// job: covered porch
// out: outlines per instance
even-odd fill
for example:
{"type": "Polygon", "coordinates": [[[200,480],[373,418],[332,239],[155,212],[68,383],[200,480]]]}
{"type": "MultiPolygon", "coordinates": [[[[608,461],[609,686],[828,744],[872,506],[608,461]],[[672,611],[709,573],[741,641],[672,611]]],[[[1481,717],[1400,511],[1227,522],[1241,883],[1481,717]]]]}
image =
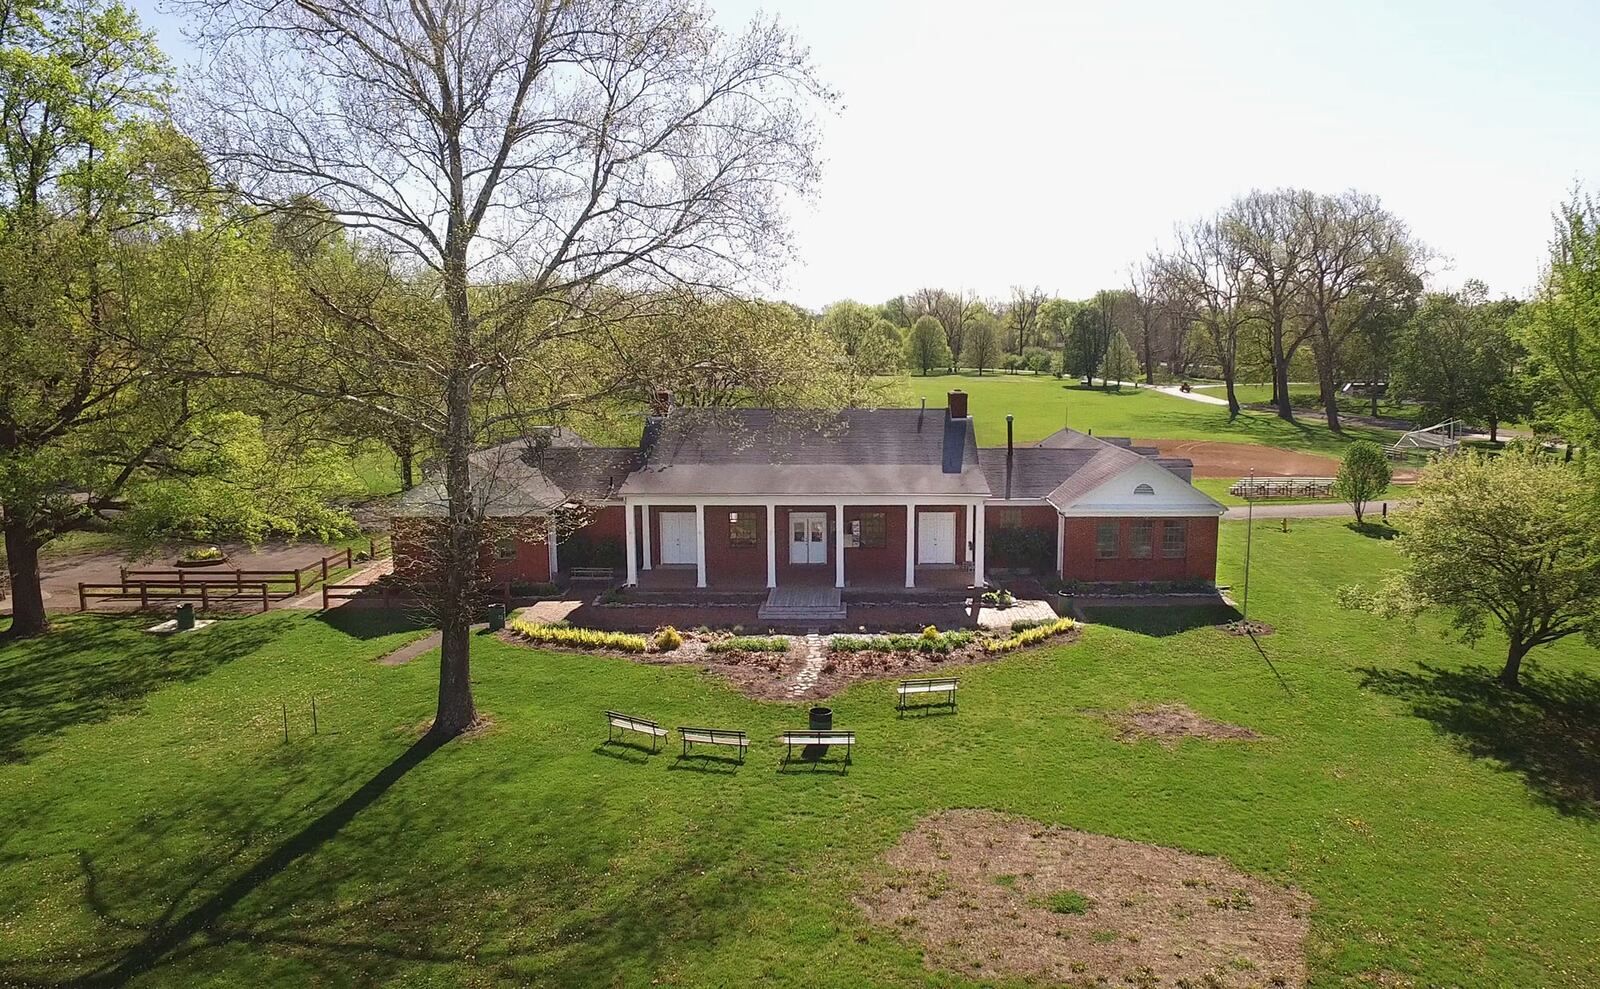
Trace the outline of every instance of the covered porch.
{"type": "Polygon", "coordinates": [[[746,497],[704,498],[691,500],[630,498],[625,506],[626,584],[645,590],[693,590],[746,593],[783,586],[818,586],[850,591],[954,591],[984,584],[984,515],[981,497],[931,499],[835,498],[826,500],[774,497],[756,502],[746,497]]]}

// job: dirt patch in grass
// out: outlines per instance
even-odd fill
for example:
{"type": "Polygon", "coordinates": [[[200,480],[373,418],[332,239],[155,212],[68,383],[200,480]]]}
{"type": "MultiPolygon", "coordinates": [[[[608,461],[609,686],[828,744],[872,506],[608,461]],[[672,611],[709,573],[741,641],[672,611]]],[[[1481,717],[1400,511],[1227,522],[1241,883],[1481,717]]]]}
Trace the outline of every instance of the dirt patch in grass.
{"type": "Polygon", "coordinates": [[[1100,712],[1102,716],[1117,726],[1117,739],[1131,743],[1148,738],[1158,739],[1164,746],[1171,748],[1184,738],[1204,738],[1214,740],[1259,740],[1262,736],[1246,727],[1210,720],[1185,705],[1173,703],[1113,712],[1100,712]]]}
{"type": "Polygon", "coordinates": [[[927,965],[977,979],[1018,978],[1079,986],[1304,986],[1304,943],[1312,901],[1307,895],[1238,872],[1221,859],[1071,830],[987,811],[958,810],[926,818],[885,854],[886,877],[858,902],[874,922],[892,927],[924,947],[927,965]]]}
{"type": "Polygon", "coordinates": [[[1215,625],[1216,628],[1231,636],[1240,637],[1253,636],[1257,637],[1271,635],[1275,633],[1275,628],[1270,624],[1254,620],[1245,621],[1241,620],[1215,625]]]}

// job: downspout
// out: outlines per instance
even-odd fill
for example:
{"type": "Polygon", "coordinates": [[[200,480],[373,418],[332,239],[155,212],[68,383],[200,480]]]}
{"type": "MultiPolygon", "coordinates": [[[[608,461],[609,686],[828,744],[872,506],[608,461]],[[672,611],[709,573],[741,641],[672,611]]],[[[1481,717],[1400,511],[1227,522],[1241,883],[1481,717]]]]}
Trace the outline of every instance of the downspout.
{"type": "Polygon", "coordinates": [[[1014,418],[1013,414],[1006,414],[1007,428],[1007,453],[1004,492],[1005,500],[1010,501],[1012,497],[1012,487],[1014,448],[1014,418]]]}

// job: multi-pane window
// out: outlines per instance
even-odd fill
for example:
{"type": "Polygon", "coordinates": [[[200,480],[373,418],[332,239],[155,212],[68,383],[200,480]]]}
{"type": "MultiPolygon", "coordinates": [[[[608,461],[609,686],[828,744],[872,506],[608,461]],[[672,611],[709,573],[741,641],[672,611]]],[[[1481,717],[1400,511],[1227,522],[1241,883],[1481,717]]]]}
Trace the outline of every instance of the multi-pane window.
{"type": "Polygon", "coordinates": [[[757,546],[760,535],[759,523],[755,514],[747,512],[729,512],[729,535],[728,540],[730,548],[753,548],[757,546]]]}
{"type": "Polygon", "coordinates": [[[1120,524],[1116,521],[1103,521],[1098,524],[1096,537],[1098,558],[1109,559],[1118,557],[1119,543],[1119,532],[1120,524]]]}
{"type": "Polygon", "coordinates": [[[887,514],[882,512],[866,512],[861,514],[858,520],[859,528],[859,547],[864,548],[885,548],[888,542],[887,531],[887,514]]]}
{"type": "Polygon", "coordinates": [[[1153,554],[1153,540],[1154,522],[1149,520],[1136,520],[1129,525],[1129,555],[1136,559],[1149,559],[1153,554]]]}
{"type": "Polygon", "coordinates": [[[1167,521],[1163,527],[1163,555],[1168,558],[1182,558],[1186,556],[1186,537],[1187,527],[1185,522],[1177,521],[1167,521]]]}

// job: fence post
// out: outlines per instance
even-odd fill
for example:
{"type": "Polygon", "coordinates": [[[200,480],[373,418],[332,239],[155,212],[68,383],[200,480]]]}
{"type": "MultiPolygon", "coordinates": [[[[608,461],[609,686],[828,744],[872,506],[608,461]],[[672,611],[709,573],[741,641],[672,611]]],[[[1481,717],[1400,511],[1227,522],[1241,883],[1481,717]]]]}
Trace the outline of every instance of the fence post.
{"type": "Polygon", "coordinates": [[[187,592],[186,581],[187,572],[180,568],[178,571],[178,588],[180,597],[187,592]]]}
{"type": "Polygon", "coordinates": [[[242,574],[242,570],[236,567],[235,569],[236,593],[242,594],[243,587],[242,574]]]}
{"type": "Polygon", "coordinates": [[[324,611],[329,609],[329,598],[328,585],[324,582],[321,586],[322,608],[324,611]]]}
{"type": "Polygon", "coordinates": [[[377,560],[377,555],[376,541],[375,537],[369,537],[369,560],[377,560]]]}
{"type": "Polygon", "coordinates": [[[320,559],[322,581],[326,584],[330,577],[328,563],[328,559],[326,556],[320,559]]]}
{"type": "Polygon", "coordinates": [[[345,568],[349,569],[353,567],[353,551],[351,547],[347,546],[345,552],[345,568]]]}
{"type": "Polygon", "coordinates": [[[292,571],[293,575],[294,592],[297,597],[302,593],[302,572],[300,568],[297,568],[292,571]]]}
{"type": "Polygon", "coordinates": [[[142,580],[139,583],[140,593],[141,609],[148,609],[148,586],[146,582],[142,580]]]}
{"type": "Polygon", "coordinates": [[[261,604],[263,613],[269,610],[268,582],[262,581],[260,585],[261,595],[261,604]]]}
{"type": "Polygon", "coordinates": [[[201,611],[208,611],[209,607],[208,584],[203,581],[200,586],[201,590],[201,611]]]}
{"type": "Polygon", "coordinates": [[[80,611],[86,611],[87,607],[86,584],[80,581],[78,585],[80,602],[80,611]]]}

